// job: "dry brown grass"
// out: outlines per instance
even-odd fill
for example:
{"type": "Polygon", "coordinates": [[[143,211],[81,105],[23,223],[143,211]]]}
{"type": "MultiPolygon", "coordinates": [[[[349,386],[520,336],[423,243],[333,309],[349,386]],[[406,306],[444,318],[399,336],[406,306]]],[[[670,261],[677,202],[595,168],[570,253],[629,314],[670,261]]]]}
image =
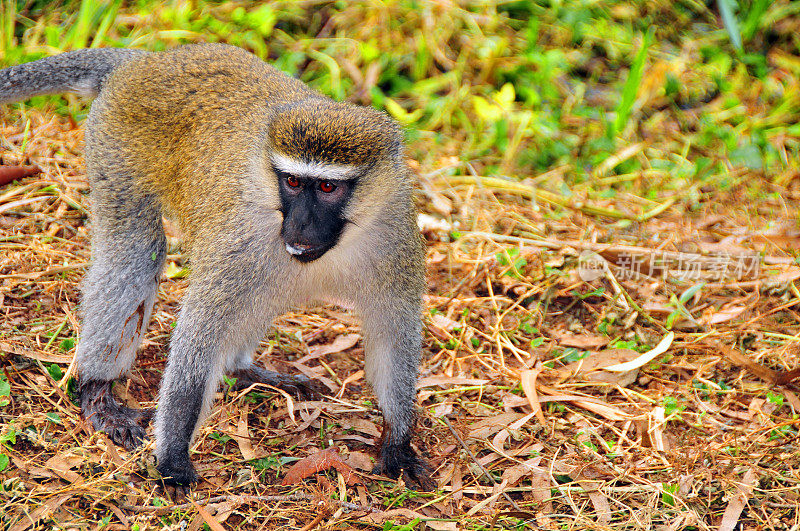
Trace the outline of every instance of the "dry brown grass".
{"type": "MultiPolygon", "coordinates": [[[[486,180],[442,177],[435,167],[419,168],[421,209],[438,220],[444,214],[459,224],[460,237],[452,242],[447,228],[427,228],[429,289],[425,357],[421,375],[419,442],[435,467],[439,490],[425,495],[365,475],[363,484],[350,488],[333,472],[292,488],[277,486],[286,468],[281,459],[304,457],[324,447],[337,445],[355,467],[367,467],[378,436],[379,416],[360,372],[362,347],[347,340],[359,329],[351,316],[333,307],[284,316],[260,353],[262,363],[326,378],[335,392],[321,401],[292,404],[269,390],[220,396],[194,447],[192,456],[203,478],[191,502],[174,507],[154,488],[151,446],[129,454],[86,428],[68,390],[69,364],[78,332],[78,285],[89,257],[87,184],[81,156],[81,133],[74,123],[45,112],[8,113],[0,129],[4,164],[35,163],[45,172],[0,189],[0,345],[12,398],[0,411],[3,434],[16,431],[16,442],[2,449],[12,460],[2,475],[3,524],[16,531],[37,527],[92,527],[106,521],[109,529],[160,527],[198,529],[204,524],[245,529],[384,528],[384,522],[423,519],[430,529],[547,528],[714,528],[737,520],[747,528],[782,529],[797,526],[800,482],[797,434],[800,403],[794,384],[774,385],[785,371],[798,367],[800,268],[785,251],[800,241],[793,217],[800,194],[787,188],[759,206],[779,219],[747,218],[738,204],[736,187],[688,213],[682,199],[654,218],[625,227],[608,223],[576,202],[563,207],[523,198],[532,195],[517,185],[503,189],[486,180]],[[638,352],[607,349],[618,339],[643,352],[662,340],[671,297],[702,278],[709,282],[684,305],[691,314],[675,320],[675,336],[666,353],[632,372],[577,371],[569,346],[598,353],[588,358],[613,363],[637,357],[638,352]],[[596,250],[610,266],[593,281],[581,280],[580,253],[596,250]],[[763,253],[748,275],[719,271],[719,255],[736,264],[741,254],[763,253]],[[630,256],[667,260],[660,268],[630,275],[630,256]],[[66,375],[59,382],[50,366],[55,362],[66,375]]],[[[119,394],[138,407],[153,406],[179,299],[189,280],[164,278],[146,342],[130,380],[119,385],[119,394]]],[[[620,198],[592,204],[621,212],[629,208],[620,198]]],[[[170,262],[183,266],[179,248],[173,248],[170,262]]]]}

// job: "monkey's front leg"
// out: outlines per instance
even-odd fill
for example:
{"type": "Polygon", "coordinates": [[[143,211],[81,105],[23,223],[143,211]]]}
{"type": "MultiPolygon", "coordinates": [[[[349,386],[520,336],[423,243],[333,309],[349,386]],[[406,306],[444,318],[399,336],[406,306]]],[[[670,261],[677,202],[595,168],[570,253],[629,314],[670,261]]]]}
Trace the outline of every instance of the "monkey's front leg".
{"type": "Polygon", "coordinates": [[[410,447],[416,419],[415,407],[417,375],[421,352],[421,319],[419,303],[415,301],[389,300],[379,311],[363,312],[362,323],[366,346],[365,373],[378,399],[384,418],[384,429],[378,461],[375,471],[397,479],[402,473],[405,478],[417,483],[423,490],[432,490],[436,485],[431,478],[429,465],[410,447]]]}
{"type": "Polygon", "coordinates": [[[215,308],[210,304],[198,301],[208,295],[196,296],[189,294],[188,299],[180,314],[174,335],[171,341],[167,366],[162,380],[158,405],[155,416],[155,431],[157,468],[166,485],[178,487],[187,487],[199,479],[189,457],[189,448],[201,419],[209,410],[225,365],[224,354],[233,334],[230,330],[225,330],[225,325],[232,322],[224,312],[224,306],[215,308]]]}

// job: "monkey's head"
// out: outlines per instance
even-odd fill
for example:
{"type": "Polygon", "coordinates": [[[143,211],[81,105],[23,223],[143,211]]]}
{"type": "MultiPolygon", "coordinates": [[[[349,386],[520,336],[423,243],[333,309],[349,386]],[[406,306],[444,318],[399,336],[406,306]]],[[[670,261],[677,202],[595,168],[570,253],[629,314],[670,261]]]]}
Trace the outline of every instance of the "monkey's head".
{"type": "MultiPolygon", "coordinates": [[[[270,160],[277,181],[283,218],[282,233],[287,252],[301,262],[310,262],[319,258],[336,245],[356,211],[365,195],[375,195],[375,189],[385,188],[381,181],[390,180],[393,172],[386,169],[398,167],[402,150],[402,136],[398,126],[384,114],[373,109],[319,99],[309,99],[283,106],[271,121],[269,128],[270,160]]],[[[393,194],[387,189],[382,199],[387,199],[393,194]]],[[[377,203],[381,200],[374,196],[370,200],[377,203]]],[[[359,212],[358,219],[362,219],[363,213],[359,212]]]]}

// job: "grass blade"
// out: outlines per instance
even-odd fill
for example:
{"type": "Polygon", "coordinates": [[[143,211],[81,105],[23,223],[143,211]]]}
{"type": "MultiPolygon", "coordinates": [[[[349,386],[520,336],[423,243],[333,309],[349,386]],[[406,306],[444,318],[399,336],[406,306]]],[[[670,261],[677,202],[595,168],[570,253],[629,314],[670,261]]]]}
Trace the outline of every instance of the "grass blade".
{"type": "Polygon", "coordinates": [[[86,47],[93,25],[93,19],[107,9],[105,5],[94,0],[82,0],[75,22],[67,33],[65,38],[61,43],[64,49],[78,49],[86,47]]]}
{"type": "Polygon", "coordinates": [[[99,47],[105,40],[109,29],[116,19],[116,15],[123,0],[115,0],[104,15],[90,46],[92,48],[99,47]]]}
{"type": "Polygon", "coordinates": [[[1,35],[0,36],[0,54],[4,59],[7,54],[14,46],[14,31],[16,20],[16,3],[12,0],[5,0],[0,7],[0,18],[4,23],[0,28],[1,35]]]}
{"type": "Polygon", "coordinates": [[[614,136],[619,132],[623,130],[629,120],[632,108],[642,79],[644,68],[644,63],[646,59],[648,50],[652,42],[654,34],[654,26],[652,25],[644,36],[641,48],[639,49],[630,69],[623,91],[621,100],[616,110],[616,116],[610,136],[614,136]]]}
{"type": "Polygon", "coordinates": [[[743,51],[742,40],[737,19],[733,9],[735,5],[734,2],[737,0],[717,0],[718,6],[724,25],[732,43],[738,51],[743,51]]]}

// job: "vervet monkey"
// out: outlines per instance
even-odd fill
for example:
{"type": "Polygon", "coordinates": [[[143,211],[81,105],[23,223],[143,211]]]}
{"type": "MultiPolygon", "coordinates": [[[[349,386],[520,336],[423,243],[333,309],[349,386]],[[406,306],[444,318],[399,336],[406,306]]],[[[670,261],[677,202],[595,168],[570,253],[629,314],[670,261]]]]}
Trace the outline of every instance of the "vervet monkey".
{"type": "Polygon", "coordinates": [[[425,488],[432,487],[427,465],[410,446],[415,419],[415,386],[421,351],[421,297],[425,288],[424,252],[412,199],[412,177],[404,161],[401,129],[388,116],[374,109],[332,101],[243,50],[223,44],[186,45],[160,54],[121,49],[79,50],[0,70],[0,103],[43,94],[73,92],[95,97],[85,126],[86,162],[92,197],[92,264],[83,284],[83,323],[76,359],[82,414],[117,443],[132,448],[146,436],[141,424],[147,415],[121,405],[111,393],[111,383],[130,369],[143,333],[147,329],[166,252],[162,213],[178,222],[192,263],[191,281],[174,330],[155,415],[156,466],[167,484],[183,487],[199,480],[189,456],[190,443],[210,405],[223,373],[304,393],[312,387],[309,380],[284,376],[253,365],[252,354],[275,317],[295,306],[322,301],[348,305],[361,315],[366,354],[365,373],[379,400],[385,426],[376,470],[394,478],[402,473],[425,488]]]}

